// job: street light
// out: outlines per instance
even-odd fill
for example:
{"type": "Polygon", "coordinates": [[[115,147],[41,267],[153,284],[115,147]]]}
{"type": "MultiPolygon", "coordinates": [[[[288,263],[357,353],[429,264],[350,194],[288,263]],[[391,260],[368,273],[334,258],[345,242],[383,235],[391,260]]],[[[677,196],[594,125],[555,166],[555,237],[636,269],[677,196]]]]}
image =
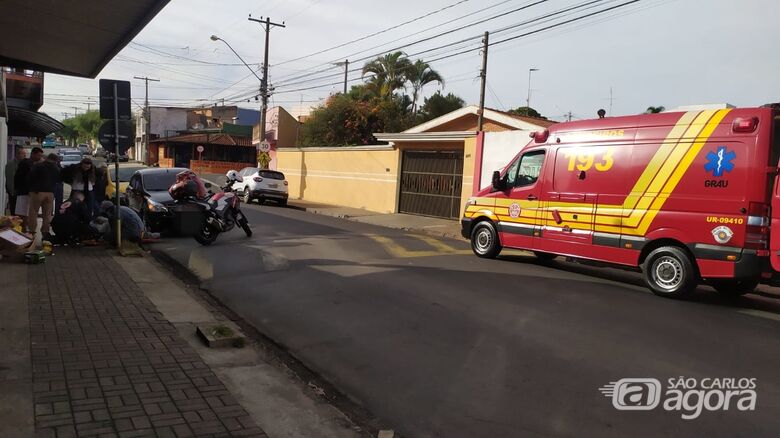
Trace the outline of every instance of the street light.
{"type": "Polygon", "coordinates": [[[227,45],[228,47],[241,61],[252,73],[256,78],[262,82],[262,80],[256,73],[230,45],[228,42],[221,38],[215,35],[211,35],[210,38],[213,41],[221,41],[227,45]]]}
{"type": "Polygon", "coordinates": [[[532,72],[538,71],[541,69],[535,68],[531,68],[529,69],[528,78],[528,83],[527,104],[527,108],[530,113],[530,107],[531,87],[531,76],[532,72]]]}

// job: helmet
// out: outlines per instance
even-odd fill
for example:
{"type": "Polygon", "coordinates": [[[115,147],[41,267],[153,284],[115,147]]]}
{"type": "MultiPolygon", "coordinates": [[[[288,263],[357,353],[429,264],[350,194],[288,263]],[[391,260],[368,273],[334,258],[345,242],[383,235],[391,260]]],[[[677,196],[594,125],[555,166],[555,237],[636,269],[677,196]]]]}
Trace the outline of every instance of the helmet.
{"type": "Polygon", "coordinates": [[[229,170],[226,174],[226,177],[229,182],[243,182],[243,178],[239,175],[237,171],[233,170],[229,170]]]}

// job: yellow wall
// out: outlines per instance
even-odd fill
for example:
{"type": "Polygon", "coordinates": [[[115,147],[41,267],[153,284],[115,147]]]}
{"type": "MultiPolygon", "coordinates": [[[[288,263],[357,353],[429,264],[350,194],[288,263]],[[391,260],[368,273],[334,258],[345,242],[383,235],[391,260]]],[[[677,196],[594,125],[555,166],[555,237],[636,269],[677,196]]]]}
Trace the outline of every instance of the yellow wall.
{"type": "Polygon", "coordinates": [[[472,194],[474,182],[475,160],[477,137],[465,139],[464,144],[463,183],[462,181],[461,204],[460,216],[463,217],[465,203],[472,194]]]}
{"type": "Polygon", "coordinates": [[[278,170],[285,174],[289,184],[289,198],[362,209],[383,213],[395,213],[397,204],[399,172],[399,151],[389,147],[332,147],[330,148],[281,148],[277,150],[278,170]]]}

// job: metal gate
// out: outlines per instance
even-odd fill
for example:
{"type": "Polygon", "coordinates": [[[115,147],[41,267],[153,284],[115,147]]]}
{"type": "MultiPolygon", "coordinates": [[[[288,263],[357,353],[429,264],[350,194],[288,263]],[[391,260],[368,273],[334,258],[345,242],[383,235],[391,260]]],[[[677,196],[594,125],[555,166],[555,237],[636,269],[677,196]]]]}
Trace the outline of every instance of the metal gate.
{"type": "Polygon", "coordinates": [[[450,151],[403,151],[402,162],[399,207],[399,212],[413,214],[449,218],[458,218],[460,211],[464,152],[450,151]]]}

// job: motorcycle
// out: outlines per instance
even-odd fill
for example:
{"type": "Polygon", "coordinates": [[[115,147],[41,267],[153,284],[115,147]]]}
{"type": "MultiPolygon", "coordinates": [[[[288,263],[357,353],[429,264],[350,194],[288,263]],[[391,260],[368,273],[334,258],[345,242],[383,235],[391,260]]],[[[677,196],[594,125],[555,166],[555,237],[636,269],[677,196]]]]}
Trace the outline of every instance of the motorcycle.
{"type": "Polygon", "coordinates": [[[205,186],[192,172],[182,172],[180,179],[177,175],[177,182],[170,190],[172,196],[176,199],[184,198],[186,202],[200,206],[205,214],[205,219],[200,230],[192,234],[196,241],[203,245],[210,245],[215,241],[220,233],[227,232],[233,229],[236,225],[240,226],[248,237],[252,237],[252,231],[249,226],[248,220],[240,208],[240,199],[233,190],[232,187],[235,182],[242,182],[241,176],[235,171],[229,171],[226,175],[226,184],[220,188],[220,192],[204,196],[197,196],[196,193],[205,193],[205,186]]]}

